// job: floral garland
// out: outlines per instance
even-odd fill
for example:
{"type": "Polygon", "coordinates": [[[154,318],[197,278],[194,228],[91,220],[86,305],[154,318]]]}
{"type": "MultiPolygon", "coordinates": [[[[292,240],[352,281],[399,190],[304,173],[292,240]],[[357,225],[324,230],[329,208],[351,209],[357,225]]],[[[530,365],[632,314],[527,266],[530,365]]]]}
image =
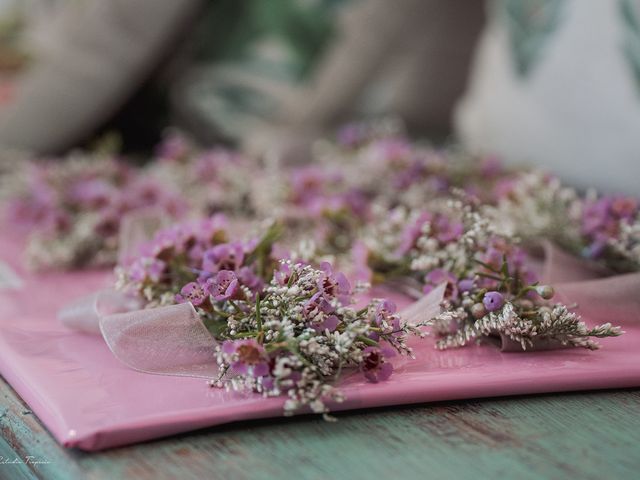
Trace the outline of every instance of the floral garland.
{"type": "MultiPolygon", "coordinates": [[[[320,179],[326,171],[340,171],[345,179],[343,191],[356,190],[368,201],[368,216],[357,226],[365,231],[353,234],[352,238],[366,238],[367,224],[377,217],[393,216],[394,209],[425,210],[435,201],[452,198],[452,191],[462,191],[480,201],[483,212],[498,232],[508,236],[517,236],[528,244],[550,239],[576,255],[599,263],[615,272],[640,271],[640,204],[637,198],[621,196],[601,196],[591,191],[584,195],[562,183],[557,177],[541,171],[524,169],[507,169],[494,157],[473,157],[454,145],[438,148],[409,140],[394,123],[380,122],[369,125],[360,124],[348,125],[338,132],[335,142],[323,142],[318,145],[316,159],[315,176],[320,179]]],[[[353,213],[360,220],[362,213],[353,213]]]]}
{"type": "Polygon", "coordinates": [[[110,155],[96,153],[92,154],[73,154],[59,161],[33,162],[27,164],[8,180],[4,181],[9,191],[7,210],[8,221],[30,233],[26,251],[28,264],[35,269],[60,268],[76,268],[111,265],[115,263],[119,246],[118,239],[123,218],[130,212],[147,208],[153,208],[171,217],[185,212],[186,203],[175,190],[110,155]]]}
{"type": "Polygon", "coordinates": [[[255,174],[262,170],[259,160],[249,157],[229,148],[218,146],[208,149],[198,148],[194,141],[184,134],[170,130],[158,146],[149,168],[150,173],[167,185],[173,185],[178,191],[189,192],[188,198],[191,211],[203,215],[211,215],[217,213],[226,213],[235,217],[256,217],[256,207],[252,194],[259,182],[255,180],[261,176],[255,174]]]}
{"type": "Polygon", "coordinates": [[[584,257],[597,260],[616,271],[635,271],[640,269],[640,206],[637,198],[618,196],[598,196],[592,193],[582,203],[580,213],[579,241],[572,247],[584,257]]]}
{"type": "Polygon", "coordinates": [[[72,156],[65,161],[34,166],[20,171],[8,184],[11,198],[10,219],[17,224],[27,224],[33,232],[27,256],[35,267],[73,268],[114,263],[120,221],[127,212],[153,204],[173,215],[187,211],[197,216],[225,212],[234,220],[248,223],[267,218],[277,218],[286,228],[290,246],[304,239],[313,240],[315,253],[347,263],[351,249],[367,236],[368,225],[398,208],[426,210],[433,201],[450,198],[453,188],[480,199],[484,213],[501,234],[520,237],[527,244],[549,238],[575,254],[597,262],[618,273],[640,269],[640,210],[637,199],[629,197],[600,197],[591,192],[583,196],[551,175],[536,171],[504,169],[494,157],[472,157],[454,146],[439,148],[410,141],[395,122],[381,121],[368,125],[352,123],[339,131],[335,142],[322,141],[315,146],[316,160],[312,166],[290,167],[252,159],[222,147],[201,151],[186,136],[170,132],[158,148],[156,158],[143,170],[135,169],[105,155],[72,156]]]}
{"type": "Polygon", "coordinates": [[[262,237],[244,241],[228,241],[223,218],[218,216],[205,221],[180,225],[161,231],[143,248],[141,257],[128,266],[119,268],[119,288],[144,300],[147,307],[190,302],[217,342],[217,362],[221,373],[211,384],[239,391],[254,391],[267,396],[286,395],[285,414],[307,406],[317,413],[328,413],[327,401],[341,402],[344,398],[335,385],[344,370],[359,370],[370,382],[386,381],[394,369],[388,359],[397,354],[411,356],[411,349],[406,342],[410,336],[424,337],[420,327],[427,323],[408,324],[397,315],[395,305],[387,300],[373,300],[361,308],[353,308],[354,294],[362,291],[362,284],[352,288],[346,277],[324,262],[317,268],[286,256],[275,256],[278,226],[272,225],[262,237]]]}
{"type": "Polygon", "coordinates": [[[131,213],[147,209],[154,210],[158,217],[176,218],[185,214],[197,217],[225,211],[235,219],[256,218],[249,192],[254,188],[246,179],[254,166],[247,158],[234,151],[220,147],[205,151],[200,150],[185,136],[170,132],[158,148],[157,157],[143,167],[134,167],[112,153],[101,150],[112,150],[109,144],[92,152],[74,152],[63,158],[24,162],[20,168],[2,178],[7,221],[29,233],[26,252],[27,263],[34,269],[72,269],[115,265],[120,245],[121,227],[125,218],[131,213]]]}
{"type": "Polygon", "coordinates": [[[535,348],[543,342],[557,346],[574,346],[597,349],[598,345],[591,337],[598,338],[621,335],[621,329],[608,323],[589,329],[567,305],[549,303],[554,296],[553,286],[539,284],[536,274],[530,269],[526,252],[518,244],[517,238],[501,235],[473,201],[464,197],[435,205],[432,211],[397,209],[388,216],[390,220],[371,225],[370,233],[366,237],[366,263],[378,281],[398,282],[418,298],[444,282],[446,286],[442,312],[432,320],[433,328],[440,338],[436,344],[438,348],[460,347],[479,337],[492,337],[498,335],[520,345],[521,349],[535,348]]]}

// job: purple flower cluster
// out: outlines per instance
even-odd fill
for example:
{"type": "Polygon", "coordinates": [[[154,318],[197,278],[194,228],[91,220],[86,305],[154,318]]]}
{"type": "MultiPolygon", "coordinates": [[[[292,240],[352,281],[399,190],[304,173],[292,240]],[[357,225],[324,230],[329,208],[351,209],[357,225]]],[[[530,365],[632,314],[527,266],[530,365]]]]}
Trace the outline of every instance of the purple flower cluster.
{"type": "MultiPolygon", "coordinates": [[[[340,396],[329,381],[347,367],[358,369],[368,381],[377,382],[387,380],[393,372],[392,358],[399,353],[411,354],[405,343],[408,334],[420,335],[415,327],[409,327],[397,316],[395,303],[387,300],[372,301],[366,308],[356,311],[347,306],[353,301],[351,287],[346,277],[341,272],[335,272],[329,263],[323,263],[319,269],[286,260],[274,273],[269,285],[263,290],[261,300],[254,305],[241,301],[232,310],[232,318],[227,319],[228,327],[223,335],[226,339],[219,350],[218,357],[223,372],[220,382],[224,384],[223,378],[231,376],[233,386],[241,385],[267,395],[286,394],[289,398],[285,404],[285,411],[291,411],[306,405],[316,412],[326,412],[325,399],[339,400],[340,396]]],[[[215,315],[226,307],[217,301],[210,315],[215,315]]]]}
{"type": "Polygon", "coordinates": [[[414,193],[426,200],[440,196],[447,197],[452,187],[461,189],[487,202],[495,200],[494,188],[504,178],[509,178],[509,172],[503,168],[499,159],[495,156],[475,157],[466,154],[454,148],[438,149],[412,141],[396,125],[350,124],[339,130],[337,137],[337,146],[344,156],[338,156],[339,161],[351,163],[354,173],[349,181],[357,185],[361,176],[369,180],[372,195],[384,198],[392,204],[401,199],[406,191],[415,187],[414,193]]]}
{"type": "MultiPolygon", "coordinates": [[[[31,240],[61,243],[68,252],[72,261],[89,263],[106,251],[114,252],[117,248],[117,240],[123,217],[131,212],[151,208],[170,217],[175,217],[185,212],[186,202],[173,189],[114,158],[102,157],[81,160],[71,157],[57,162],[35,163],[25,170],[23,178],[25,185],[8,203],[8,220],[34,234],[31,240]],[[94,251],[87,252],[87,244],[93,245],[94,251]],[[75,238],[83,238],[79,245],[74,244],[75,238]]],[[[77,267],[82,265],[74,263],[65,267],[77,267]]],[[[48,245],[43,245],[41,249],[46,250],[48,245]]]]}
{"type": "Polygon", "coordinates": [[[511,272],[527,284],[533,284],[538,280],[536,274],[530,267],[530,260],[525,250],[513,242],[506,237],[497,235],[491,237],[484,248],[477,255],[477,260],[482,262],[477,268],[476,272],[482,276],[475,282],[478,287],[489,290],[497,288],[500,282],[490,276],[485,276],[501,269],[505,263],[511,272]]]}
{"type": "Polygon", "coordinates": [[[195,306],[210,312],[215,302],[252,298],[261,293],[266,281],[258,273],[258,264],[275,266],[272,258],[261,258],[254,253],[259,240],[228,242],[227,237],[227,221],[223,215],[219,214],[207,219],[183,223],[160,231],[156,235],[153,240],[140,247],[140,257],[125,267],[123,273],[127,289],[140,292],[146,288],[154,288],[158,297],[164,292],[174,292],[175,301],[179,303],[191,302],[195,306]]]}
{"type": "MultiPolygon", "coordinates": [[[[202,267],[205,255],[209,255],[214,247],[226,241],[228,224],[225,216],[219,214],[210,218],[188,222],[164,229],[158,232],[151,241],[143,244],[139,247],[139,256],[129,264],[122,266],[130,287],[136,290],[140,290],[149,284],[167,285],[175,280],[178,274],[192,276],[205,271],[202,267]],[[180,263],[184,272],[173,272],[176,263],[180,263]]],[[[196,295],[192,290],[188,295],[196,295]]],[[[209,271],[209,275],[218,272],[209,271]]]]}
{"type": "Polygon", "coordinates": [[[598,258],[602,256],[612,240],[618,238],[623,224],[629,224],[636,220],[640,210],[638,199],[632,197],[604,196],[597,199],[584,200],[581,221],[581,233],[587,243],[582,254],[589,258],[598,258]]]}
{"type": "Polygon", "coordinates": [[[366,216],[368,211],[368,204],[366,195],[358,189],[350,187],[345,181],[344,176],[332,170],[316,166],[294,168],[290,175],[290,204],[301,209],[310,218],[317,218],[342,212],[349,215],[358,216],[366,216]]]}
{"type": "Polygon", "coordinates": [[[175,131],[170,131],[165,135],[163,139],[156,148],[156,156],[160,162],[168,162],[166,163],[186,161],[195,151],[195,148],[187,137],[179,132],[175,131]]]}
{"type": "Polygon", "coordinates": [[[464,228],[462,222],[439,213],[433,213],[425,211],[420,213],[416,220],[408,225],[406,227],[402,233],[399,247],[397,253],[402,256],[407,254],[411,250],[415,248],[418,240],[423,234],[426,227],[428,224],[430,237],[435,239],[441,247],[459,239],[463,232],[464,228]]]}
{"type": "Polygon", "coordinates": [[[323,262],[320,267],[321,272],[316,283],[316,291],[302,306],[303,315],[309,322],[311,327],[318,331],[325,331],[334,332],[339,323],[339,319],[336,313],[336,308],[340,305],[346,305],[350,303],[352,293],[350,284],[345,275],[340,272],[334,273],[331,265],[327,262],[323,262]]]}
{"type": "Polygon", "coordinates": [[[222,213],[209,218],[185,222],[159,231],[152,240],[140,246],[140,257],[151,257],[166,261],[181,257],[185,257],[189,265],[203,261],[205,252],[213,246],[226,242],[228,223],[226,218],[222,213]]]}

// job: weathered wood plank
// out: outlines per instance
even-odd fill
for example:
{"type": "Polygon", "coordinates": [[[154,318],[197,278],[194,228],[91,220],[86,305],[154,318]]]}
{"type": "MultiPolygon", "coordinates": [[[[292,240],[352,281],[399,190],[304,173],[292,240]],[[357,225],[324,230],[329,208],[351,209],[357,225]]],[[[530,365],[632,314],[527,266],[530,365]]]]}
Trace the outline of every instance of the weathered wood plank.
{"type": "Polygon", "coordinates": [[[307,417],[240,423],[148,443],[91,454],[60,448],[5,382],[0,382],[0,426],[5,446],[0,441],[0,455],[8,455],[7,450],[21,457],[28,455],[48,460],[48,464],[17,467],[0,464],[0,478],[102,479],[123,478],[183,479],[222,478],[300,478],[319,479],[330,478],[369,479],[373,477],[410,478],[416,477],[470,479],[496,477],[529,479],[542,478],[638,478],[640,465],[640,390],[630,390],[552,395],[447,403],[339,414],[340,422],[327,423],[316,417],[307,417]]]}

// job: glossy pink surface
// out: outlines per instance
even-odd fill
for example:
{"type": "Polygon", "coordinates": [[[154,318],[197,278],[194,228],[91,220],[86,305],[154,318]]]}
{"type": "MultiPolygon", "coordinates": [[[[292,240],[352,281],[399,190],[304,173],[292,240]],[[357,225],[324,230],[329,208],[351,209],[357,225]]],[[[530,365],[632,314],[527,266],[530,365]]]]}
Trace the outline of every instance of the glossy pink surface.
{"type": "MultiPolygon", "coordinates": [[[[0,240],[0,258],[13,267],[25,280],[24,288],[18,291],[0,290],[0,372],[63,445],[88,450],[97,450],[239,420],[281,416],[282,399],[265,399],[252,395],[243,396],[208,387],[202,379],[150,375],[134,371],[119,362],[111,353],[101,337],[72,332],[59,325],[55,316],[58,309],[73,300],[109,284],[110,272],[26,274],[20,266],[20,244],[6,236],[0,240]]],[[[347,398],[345,403],[333,406],[335,410],[481,397],[560,391],[640,386],[640,324],[627,320],[623,327],[627,333],[620,338],[602,340],[603,348],[595,352],[576,349],[533,353],[500,353],[496,348],[475,346],[443,352],[435,351],[430,340],[414,343],[417,359],[396,361],[394,375],[386,383],[372,384],[355,375],[344,380],[343,390],[347,398]]],[[[398,304],[410,303],[395,295],[398,304]]]]}

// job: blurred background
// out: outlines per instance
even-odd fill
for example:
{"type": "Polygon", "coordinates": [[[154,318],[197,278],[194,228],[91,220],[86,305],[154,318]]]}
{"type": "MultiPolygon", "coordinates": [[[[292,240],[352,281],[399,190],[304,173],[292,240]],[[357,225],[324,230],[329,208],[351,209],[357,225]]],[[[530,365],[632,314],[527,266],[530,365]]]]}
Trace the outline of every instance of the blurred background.
{"type": "Polygon", "coordinates": [[[225,142],[258,154],[273,153],[290,162],[305,162],[313,139],[329,134],[344,121],[391,116],[403,121],[412,135],[440,142],[456,141],[472,152],[496,154],[509,163],[528,163],[554,171],[574,185],[637,194],[640,175],[640,0],[215,0],[0,0],[0,156],[15,151],[38,155],[59,155],[73,148],[88,147],[114,131],[124,153],[149,154],[169,126],[186,131],[204,145],[225,142]]]}

